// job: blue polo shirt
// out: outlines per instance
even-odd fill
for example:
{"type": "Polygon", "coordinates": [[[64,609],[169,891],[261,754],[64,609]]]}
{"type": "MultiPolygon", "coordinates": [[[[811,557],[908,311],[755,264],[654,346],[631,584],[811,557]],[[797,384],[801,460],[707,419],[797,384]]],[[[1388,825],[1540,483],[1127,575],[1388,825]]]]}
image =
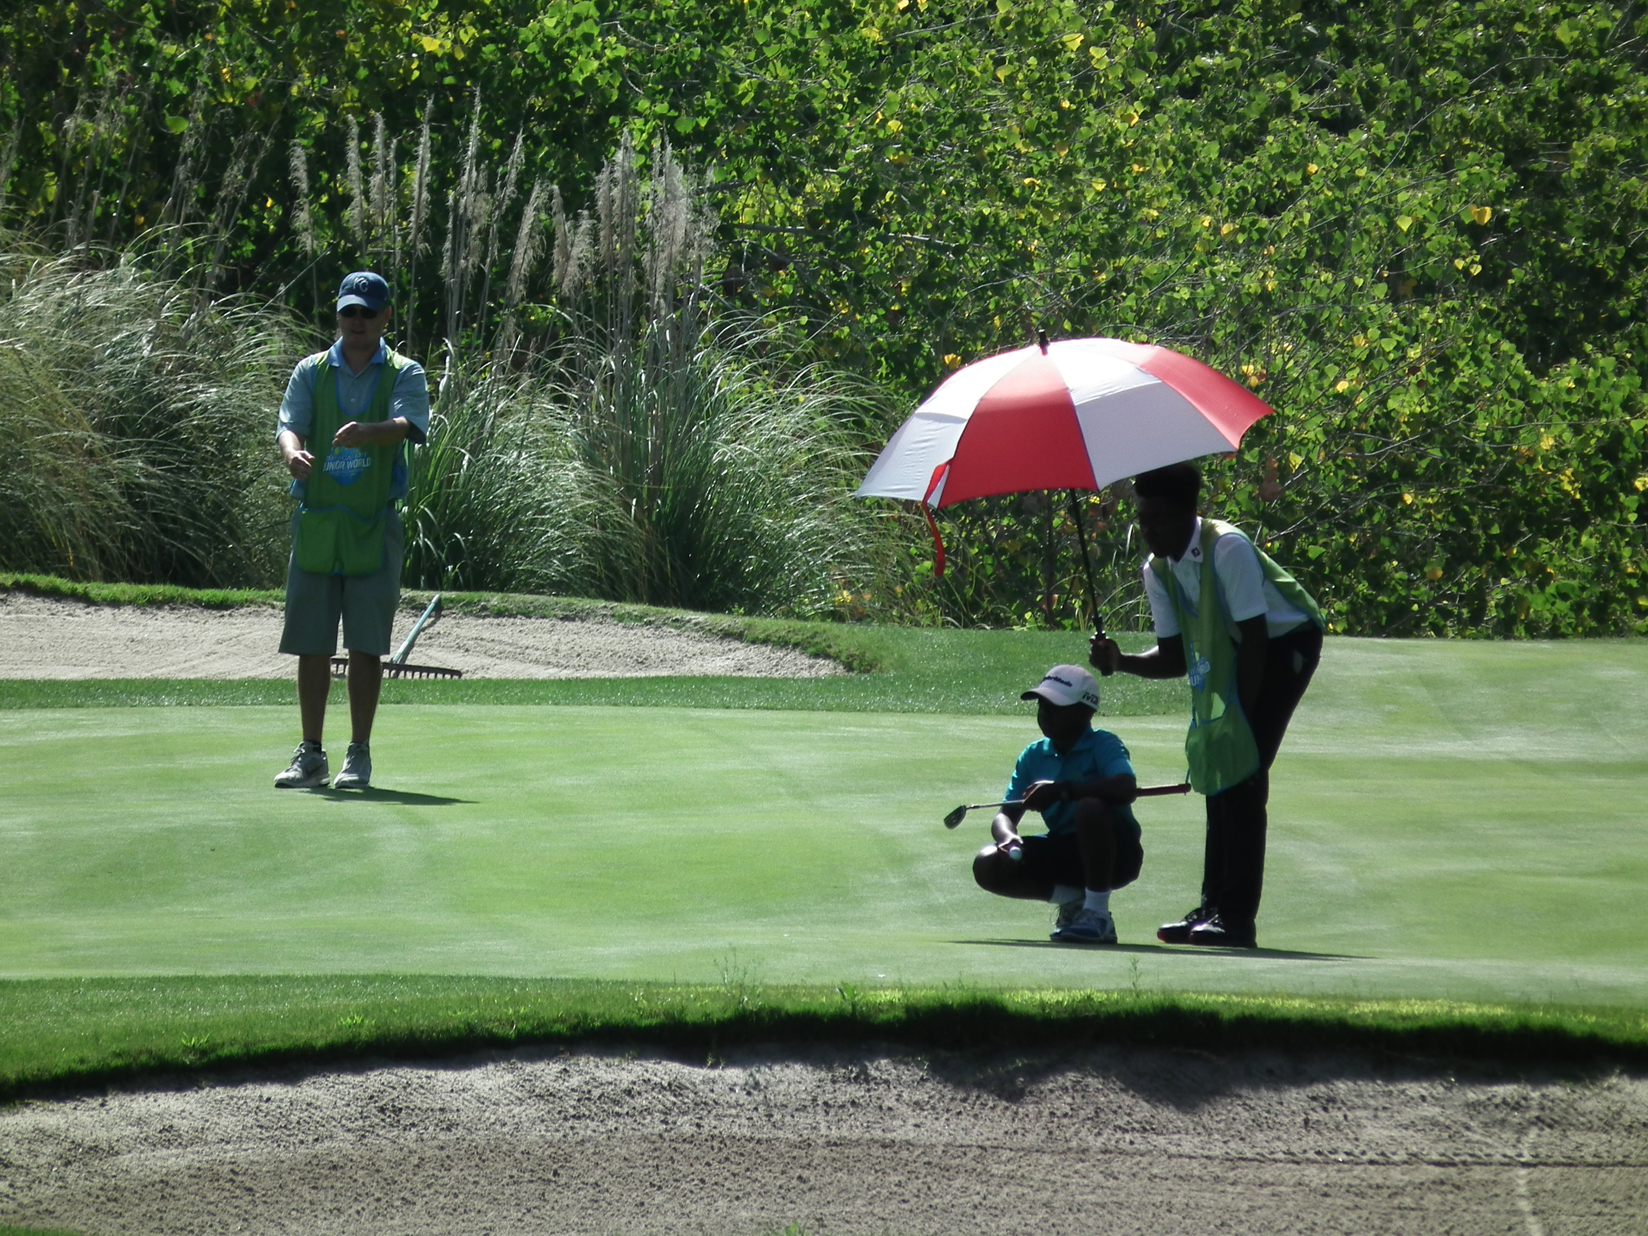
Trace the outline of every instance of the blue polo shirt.
{"type": "MultiPolygon", "coordinates": [[[[1039,781],[1088,782],[1108,777],[1135,774],[1127,750],[1119,738],[1109,731],[1089,729],[1065,755],[1059,755],[1050,739],[1044,738],[1027,746],[1018,758],[1012,777],[1003,796],[1004,800],[1020,800],[1030,785],[1039,781]]],[[[1074,803],[1057,803],[1041,814],[1050,834],[1066,834],[1074,831],[1074,803]]],[[[1129,805],[1114,807],[1116,814],[1136,840],[1140,834],[1139,826],[1129,805]]]]}
{"type": "MultiPolygon", "coordinates": [[[[387,346],[380,342],[377,352],[359,375],[353,373],[344,359],[340,339],[328,351],[303,358],[293,371],[280,407],[277,434],[290,430],[307,441],[312,429],[316,372],[322,359],[333,368],[339,407],[350,419],[359,419],[369,405],[385,367],[387,346]]],[[[410,425],[409,441],[417,445],[427,441],[430,413],[426,376],[422,366],[413,361],[396,373],[387,420],[404,417],[410,425]]],[[[405,497],[409,485],[404,446],[397,456],[392,474],[390,498],[396,500],[405,497]]],[[[301,500],[305,491],[304,482],[293,479],[289,491],[301,500]]]]}

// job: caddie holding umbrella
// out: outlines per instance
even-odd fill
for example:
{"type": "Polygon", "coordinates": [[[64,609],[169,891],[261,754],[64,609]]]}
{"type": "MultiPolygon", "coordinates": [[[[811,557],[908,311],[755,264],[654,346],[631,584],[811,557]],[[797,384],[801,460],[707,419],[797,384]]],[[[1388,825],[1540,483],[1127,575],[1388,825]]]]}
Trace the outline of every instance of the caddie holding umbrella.
{"type": "Polygon", "coordinates": [[[910,499],[921,503],[934,537],[935,575],[944,573],[944,552],[932,511],[980,496],[1065,488],[1083,556],[1094,628],[1089,660],[1103,673],[1126,672],[1150,678],[1190,677],[1194,712],[1187,746],[1193,787],[1207,796],[1207,839],[1202,900],[1197,909],[1157,932],[1163,942],[1255,947],[1267,820],[1268,775],[1286,726],[1319,660],[1324,623],[1313,599],[1233,526],[1197,517],[1200,472],[1183,461],[1236,449],[1246,429],[1272,410],[1249,390],[1193,358],[1163,347],[1107,338],[1051,341],[1040,331],[1037,344],[987,357],[953,373],[894,434],[857,492],[860,496],[910,499]],[[1144,573],[1159,642],[1145,654],[1126,655],[1104,634],[1075,491],[1093,490],[1134,475],[1140,524],[1153,555],[1144,573]]]}
{"type": "Polygon", "coordinates": [[[1165,943],[1254,948],[1265,853],[1269,772],[1291,717],[1319,662],[1325,624],[1318,606],[1304,588],[1232,525],[1197,515],[1201,473],[1193,463],[1179,463],[1139,474],[1133,482],[1139,528],[1152,554],[1142,570],[1158,643],[1141,654],[1124,654],[1111,639],[1096,633],[1090,643],[1090,662],[1106,676],[1119,671],[1147,678],[1188,677],[1192,693],[1192,718],[1186,744],[1191,786],[1206,797],[1206,838],[1201,902],[1180,921],[1164,924],[1156,934],[1165,943]]]}

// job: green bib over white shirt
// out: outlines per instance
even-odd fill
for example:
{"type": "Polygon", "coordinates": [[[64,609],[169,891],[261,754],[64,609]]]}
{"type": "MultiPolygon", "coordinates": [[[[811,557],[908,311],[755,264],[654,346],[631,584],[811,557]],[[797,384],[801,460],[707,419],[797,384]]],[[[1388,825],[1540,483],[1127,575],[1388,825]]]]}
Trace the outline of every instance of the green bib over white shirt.
{"type": "Polygon", "coordinates": [[[348,421],[377,422],[388,419],[396,376],[411,361],[388,348],[368,405],[358,417],[347,417],[339,403],[335,369],[325,358],[316,365],[312,423],[306,443],[314,459],[299,512],[294,552],[297,567],[314,574],[368,575],[384,566],[385,526],[393,502],[391,495],[394,465],[402,449],[402,443],[337,448],[331,444],[339,428],[348,421]]]}
{"type": "MultiPolygon", "coordinates": [[[[1154,555],[1149,562],[1170,598],[1183,640],[1187,675],[1192,689],[1192,717],[1185,745],[1192,787],[1200,794],[1212,796],[1251,777],[1261,766],[1257,745],[1239,699],[1237,668],[1238,628],[1230,617],[1216,577],[1214,545],[1221,536],[1234,534],[1247,541],[1247,536],[1228,523],[1203,518],[1200,533],[1202,557],[1199,600],[1192,606],[1174,576],[1170,560],[1154,555]]],[[[1284,568],[1253,546],[1265,578],[1288,602],[1321,630],[1326,627],[1317,603],[1284,568]]]]}

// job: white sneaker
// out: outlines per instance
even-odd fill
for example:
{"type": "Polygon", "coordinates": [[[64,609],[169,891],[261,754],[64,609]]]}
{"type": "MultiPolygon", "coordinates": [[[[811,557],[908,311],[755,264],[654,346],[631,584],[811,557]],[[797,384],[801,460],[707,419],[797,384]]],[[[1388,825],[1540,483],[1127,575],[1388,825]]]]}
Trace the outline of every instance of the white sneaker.
{"type": "Polygon", "coordinates": [[[347,751],[344,767],[333,783],[332,788],[340,790],[362,790],[369,787],[372,770],[369,743],[350,743],[347,751]]]}
{"type": "Polygon", "coordinates": [[[1107,912],[1082,907],[1074,917],[1071,923],[1052,934],[1052,939],[1059,942],[1114,944],[1118,942],[1113,920],[1107,912]]]}
{"type": "Polygon", "coordinates": [[[1083,901],[1080,897],[1058,905],[1054,928],[1049,938],[1057,941],[1065,929],[1072,925],[1083,908],[1083,901]]]}
{"type": "Polygon", "coordinates": [[[276,776],[274,784],[278,788],[313,788],[326,786],[329,778],[329,765],[327,755],[319,743],[304,741],[299,745],[288,768],[276,776]]]}

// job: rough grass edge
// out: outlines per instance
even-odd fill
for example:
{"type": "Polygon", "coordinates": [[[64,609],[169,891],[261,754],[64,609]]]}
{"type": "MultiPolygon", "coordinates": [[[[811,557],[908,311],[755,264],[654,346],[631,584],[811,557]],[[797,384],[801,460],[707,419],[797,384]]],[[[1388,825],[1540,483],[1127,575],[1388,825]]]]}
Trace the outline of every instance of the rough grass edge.
{"type": "MultiPolygon", "coordinates": [[[[226,977],[185,981],[219,988],[223,1004],[203,1008],[196,993],[183,998],[165,1029],[135,1033],[88,1008],[76,1029],[84,1047],[27,1043],[30,1027],[12,1021],[9,1066],[0,1071],[0,1102],[156,1078],[271,1067],[347,1065],[365,1060],[432,1059],[479,1051],[539,1047],[619,1046],[717,1062],[732,1048],[859,1046],[962,1053],[1025,1048],[1072,1050],[1112,1045],[1195,1051],[1354,1052],[1455,1069],[1497,1072],[1531,1067],[1648,1069],[1648,1015],[1642,1010],[1396,1000],[1079,990],[959,991],[953,988],[766,987],[737,981],[714,985],[538,980],[468,980],[429,975],[430,992],[418,996],[419,976],[331,976],[291,981],[332,987],[332,993],[280,1015],[263,1008],[250,1020],[228,1010],[241,985],[270,979],[226,977]],[[412,985],[412,993],[363,1000],[347,986],[378,981],[412,985]]],[[[0,986],[13,1001],[31,986],[73,989],[92,980],[16,980],[0,986]]],[[[98,980],[102,984],[155,992],[157,979],[98,980]]]]}
{"type": "MultiPolygon", "coordinates": [[[[520,617],[574,621],[595,621],[665,627],[788,649],[835,660],[852,672],[869,673],[884,668],[875,653],[852,638],[853,627],[847,624],[707,613],[573,597],[479,592],[443,592],[444,611],[476,617],[520,617]]],[[[219,610],[247,607],[278,607],[284,604],[284,590],[186,588],[181,586],[73,581],[54,576],[0,572],[0,590],[106,606],[183,606],[219,610]]],[[[434,593],[408,590],[402,592],[400,610],[415,614],[425,609],[434,593]]]]}

